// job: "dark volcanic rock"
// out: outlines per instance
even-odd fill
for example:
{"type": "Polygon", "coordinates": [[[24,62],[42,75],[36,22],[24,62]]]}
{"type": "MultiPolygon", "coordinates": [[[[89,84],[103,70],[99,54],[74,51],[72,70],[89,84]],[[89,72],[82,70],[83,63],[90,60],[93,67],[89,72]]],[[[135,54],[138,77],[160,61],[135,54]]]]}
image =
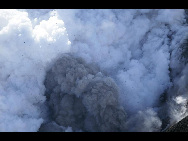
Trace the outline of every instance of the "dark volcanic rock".
{"type": "Polygon", "coordinates": [[[188,116],[184,118],[180,121],[171,127],[166,130],[165,132],[188,132],[188,116]]]}

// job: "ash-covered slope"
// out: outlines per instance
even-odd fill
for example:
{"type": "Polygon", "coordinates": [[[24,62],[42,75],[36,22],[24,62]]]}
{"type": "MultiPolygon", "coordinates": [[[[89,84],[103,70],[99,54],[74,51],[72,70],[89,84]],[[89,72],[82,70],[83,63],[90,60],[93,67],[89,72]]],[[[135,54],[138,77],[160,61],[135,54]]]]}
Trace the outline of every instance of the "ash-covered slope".
{"type": "Polygon", "coordinates": [[[188,132],[188,116],[182,119],[182,120],[170,127],[166,130],[164,131],[167,132],[188,132]]]}

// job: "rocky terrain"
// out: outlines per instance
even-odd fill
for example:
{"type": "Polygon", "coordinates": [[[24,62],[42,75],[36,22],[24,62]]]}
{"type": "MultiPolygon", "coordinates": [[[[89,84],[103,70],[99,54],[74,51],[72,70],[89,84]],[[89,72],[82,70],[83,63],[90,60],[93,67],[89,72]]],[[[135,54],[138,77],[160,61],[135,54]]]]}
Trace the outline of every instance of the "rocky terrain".
{"type": "Polygon", "coordinates": [[[180,121],[172,126],[165,130],[165,132],[188,132],[188,116],[184,118],[180,121]]]}

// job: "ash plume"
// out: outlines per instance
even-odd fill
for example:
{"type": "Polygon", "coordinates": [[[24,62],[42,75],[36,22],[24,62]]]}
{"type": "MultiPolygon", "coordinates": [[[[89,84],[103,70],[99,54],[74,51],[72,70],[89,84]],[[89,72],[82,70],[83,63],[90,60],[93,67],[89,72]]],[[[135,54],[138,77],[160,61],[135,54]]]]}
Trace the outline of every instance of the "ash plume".
{"type": "MultiPolygon", "coordinates": [[[[116,84],[113,79],[104,75],[97,66],[90,64],[85,63],[85,61],[80,58],[77,58],[72,55],[67,54],[57,60],[52,67],[47,73],[45,83],[47,100],[48,102],[49,108],[52,114],[51,116],[51,120],[56,122],[59,126],[68,127],[72,127],[73,131],[80,130],[85,131],[89,131],[93,132],[98,131],[107,132],[122,131],[126,130],[125,126],[126,120],[126,114],[122,107],[120,107],[118,99],[118,88],[116,84]]],[[[50,123],[43,125],[42,131],[47,131],[51,128],[47,128],[50,123]]]]}

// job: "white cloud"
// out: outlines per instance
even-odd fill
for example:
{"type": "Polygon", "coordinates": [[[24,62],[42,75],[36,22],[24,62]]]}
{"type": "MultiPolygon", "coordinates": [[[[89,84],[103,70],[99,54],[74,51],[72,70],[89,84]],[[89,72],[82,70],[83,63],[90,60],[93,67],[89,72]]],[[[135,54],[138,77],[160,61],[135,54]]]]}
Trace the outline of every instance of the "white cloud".
{"type": "Polygon", "coordinates": [[[44,93],[45,89],[43,82],[45,75],[45,71],[47,64],[59,54],[64,52],[68,52],[70,47],[68,43],[67,33],[62,21],[57,19],[56,17],[52,17],[46,21],[42,21],[39,26],[35,26],[33,30],[31,19],[30,21],[27,12],[22,12],[15,10],[0,10],[0,17],[6,22],[1,24],[0,37],[0,63],[0,79],[0,89],[0,103],[1,107],[0,112],[0,131],[37,131],[43,121],[40,114],[41,112],[40,105],[44,103],[45,99],[44,93]],[[40,32],[36,33],[37,27],[39,32],[40,27],[48,36],[40,36],[40,32]],[[35,36],[36,37],[43,37],[43,40],[36,40],[35,36]],[[59,23],[56,27],[54,22],[59,23]],[[48,39],[54,39],[52,41],[48,39]]]}

